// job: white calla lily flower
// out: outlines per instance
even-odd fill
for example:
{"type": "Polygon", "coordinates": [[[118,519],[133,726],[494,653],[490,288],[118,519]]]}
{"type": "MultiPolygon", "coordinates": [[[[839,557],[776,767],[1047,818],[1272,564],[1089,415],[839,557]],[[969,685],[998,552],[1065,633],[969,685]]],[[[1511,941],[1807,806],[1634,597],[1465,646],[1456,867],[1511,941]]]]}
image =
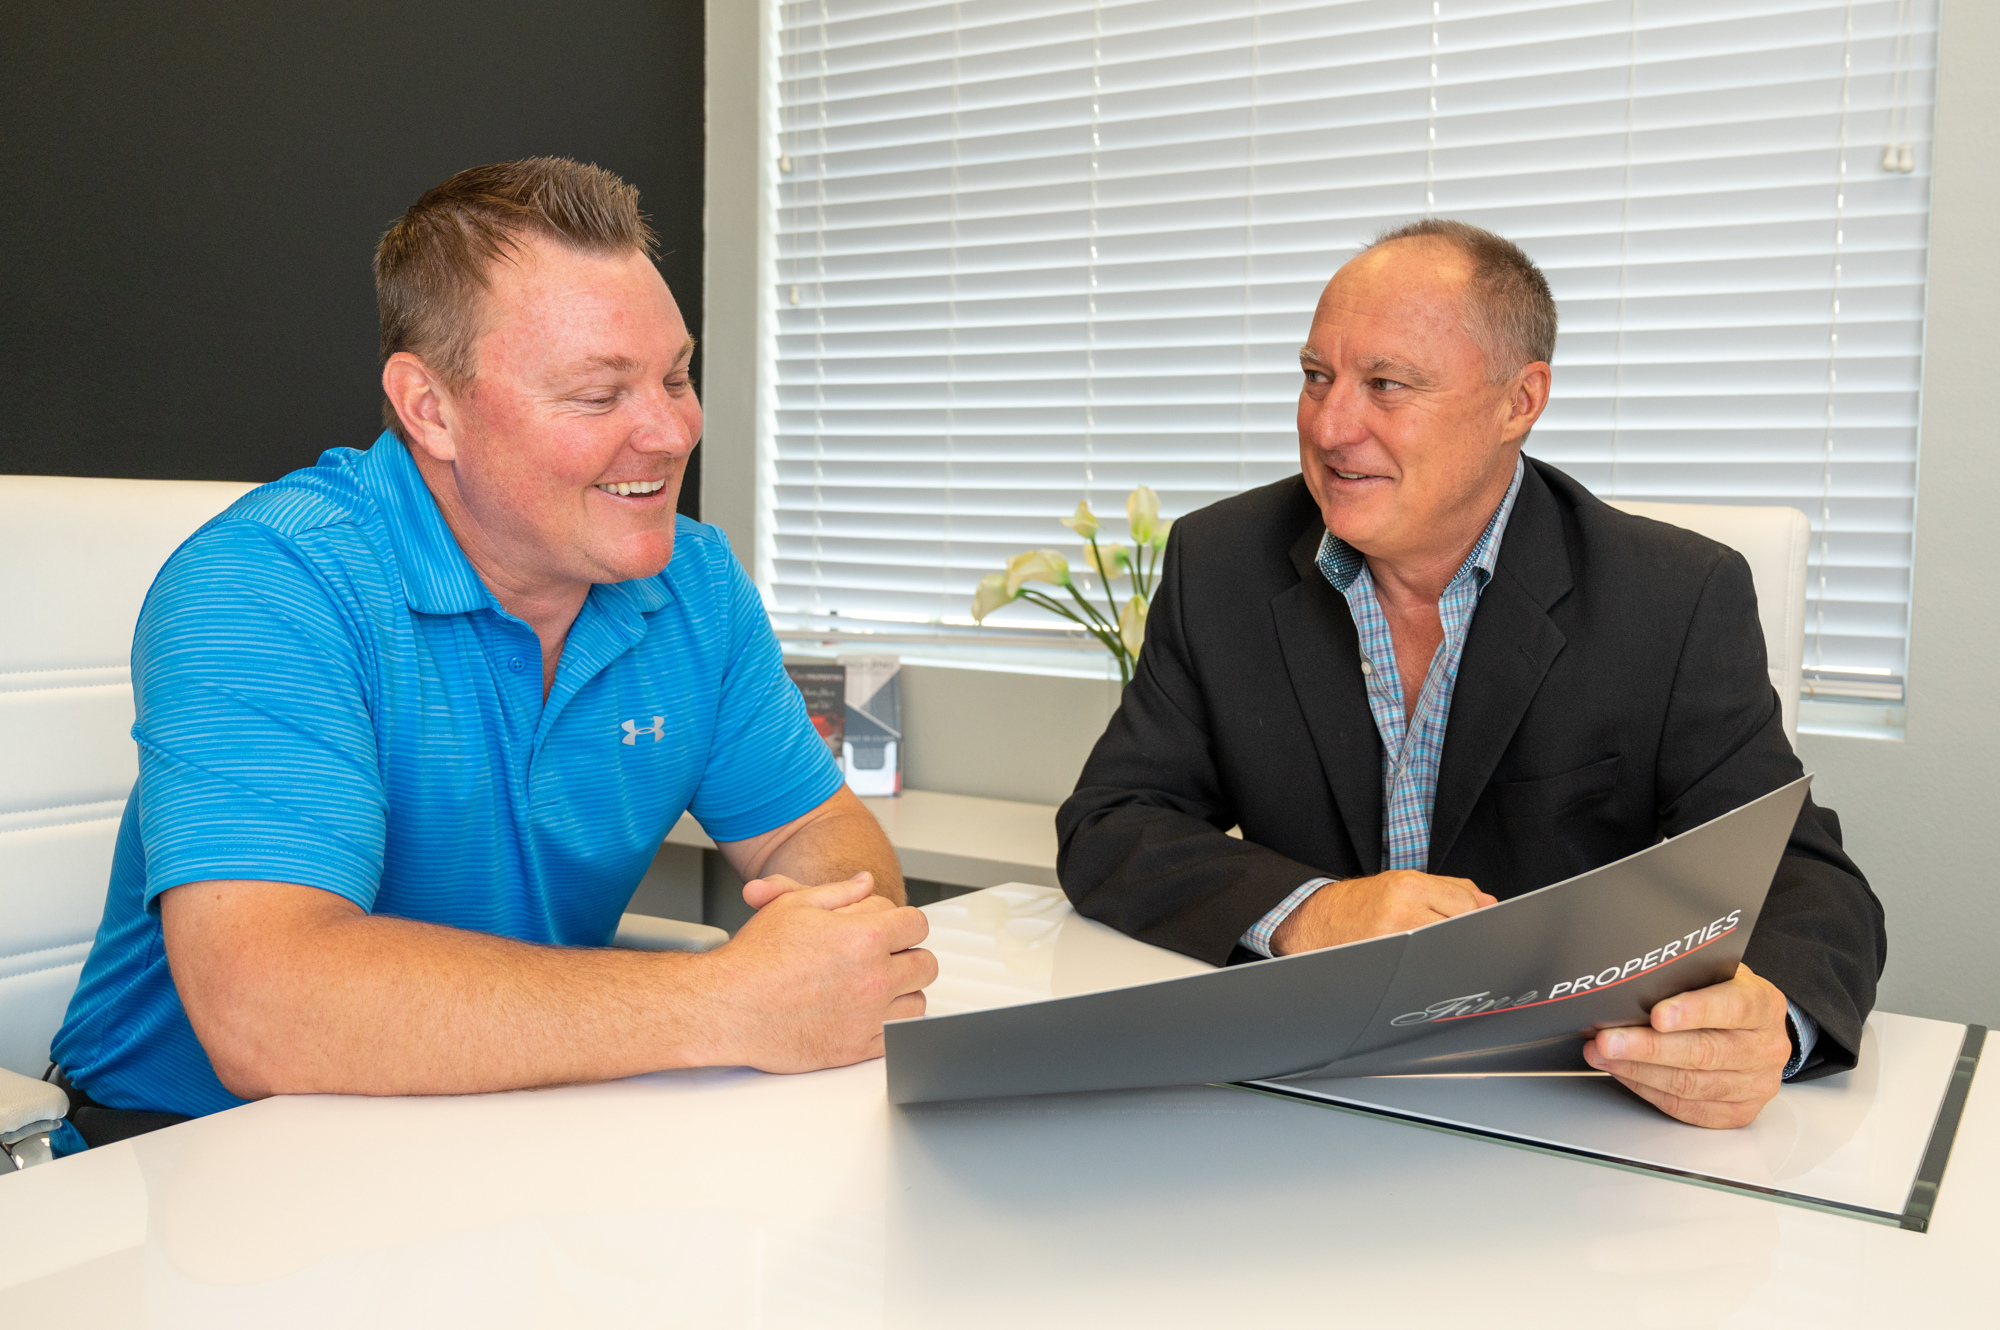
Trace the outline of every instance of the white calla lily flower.
{"type": "Polygon", "coordinates": [[[1067,562],[1059,552],[1045,549],[1025,552],[1011,559],[1006,575],[1005,586],[1010,595],[1018,595],[1023,585],[1030,581],[1044,581],[1059,586],[1070,586],[1071,580],[1067,562]]]}
{"type": "Polygon", "coordinates": [[[973,600],[971,613],[975,623],[983,622],[984,618],[1017,597],[1007,589],[1005,574],[996,572],[985,576],[979,584],[973,600]]]}
{"type": "Polygon", "coordinates": [[[1087,501],[1080,501],[1077,505],[1074,515],[1059,520],[1087,542],[1096,535],[1099,528],[1099,521],[1090,508],[1087,501]]]}
{"type": "Polygon", "coordinates": [[[1150,542],[1159,519],[1160,503],[1158,494],[1148,486],[1140,485],[1127,498],[1127,516],[1134,541],[1142,544],[1150,542]]]}
{"type": "Polygon", "coordinates": [[[1085,541],[1079,571],[1096,575],[1103,584],[1080,585],[1072,579],[1071,564],[1055,549],[1026,550],[1009,559],[1004,570],[982,577],[972,600],[972,620],[981,624],[998,609],[1024,597],[1098,640],[1115,659],[1121,683],[1129,683],[1144,640],[1149,600],[1161,575],[1161,554],[1168,542],[1173,521],[1161,518],[1159,495],[1143,484],[1130,493],[1125,507],[1133,544],[1099,539],[1104,527],[1087,500],[1078,502],[1072,515],[1059,520],[1085,541]],[[1067,590],[1067,596],[1026,589],[1035,581],[1067,590]],[[1126,578],[1123,607],[1113,583],[1126,578]]]}
{"type": "Polygon", "coordinates": [[[1084,565],[1108,581],[1128,575],[1131,568],[1131,555],[1121,542],[1109,542],[1096,545],[1085,545],[1082,551],[1084,565]]]}
{"type": "Polygon", "coordinates": [[[1119,626],[1119,636],[1129,655],[1136,660],[1143,645],[1148,607],[1144,598],[1135,593],[1126,604],[1120,615],[1119,626]]]}

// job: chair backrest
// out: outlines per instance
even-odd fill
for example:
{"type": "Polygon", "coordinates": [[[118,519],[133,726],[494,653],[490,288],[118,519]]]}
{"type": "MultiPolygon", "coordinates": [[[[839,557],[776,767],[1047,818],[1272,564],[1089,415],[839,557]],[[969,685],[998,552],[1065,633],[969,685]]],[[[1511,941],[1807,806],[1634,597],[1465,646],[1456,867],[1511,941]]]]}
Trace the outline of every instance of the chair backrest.
{"type": "Polygon", "coordinates": [[[130,656],[135,623],[145,593],[167,557],[195,529],[253,486],[236,483],[0,476],[0,1067],[39,1077],[101,917],[117,827],[136,774],[130,656]]]}
{"type": "Polygon", "coordinates": [[[1796,746],[1804,651],[1808,555],[1811,539],[1810,520],[1796,508],[1616,501],[1611,505],[1626,512],[1688,529],[1739,551],[1750,565],[1765,640],[1771,681],[1780,698],[1786,735],[1796,746]]]}

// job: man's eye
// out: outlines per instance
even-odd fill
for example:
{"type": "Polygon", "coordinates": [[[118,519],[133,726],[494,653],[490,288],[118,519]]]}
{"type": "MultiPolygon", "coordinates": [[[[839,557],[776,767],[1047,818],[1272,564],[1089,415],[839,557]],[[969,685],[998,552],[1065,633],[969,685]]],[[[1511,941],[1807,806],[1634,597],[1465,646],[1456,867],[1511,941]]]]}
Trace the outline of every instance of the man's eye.
{"type": "Polygon", "coordinates": [[[1378,378],[1373,381],[1375,387],[1380,390],[1395,389],[1403,388],[1407,386],[1401,382],[1384,378],[1378,378]]]}
{"type": "Polygon", "coordinates": [[[1324,373],[1310,368],[1303,371],[1306,382],[1314,384],[1324,383],[1328,381],[1324,373]]]}

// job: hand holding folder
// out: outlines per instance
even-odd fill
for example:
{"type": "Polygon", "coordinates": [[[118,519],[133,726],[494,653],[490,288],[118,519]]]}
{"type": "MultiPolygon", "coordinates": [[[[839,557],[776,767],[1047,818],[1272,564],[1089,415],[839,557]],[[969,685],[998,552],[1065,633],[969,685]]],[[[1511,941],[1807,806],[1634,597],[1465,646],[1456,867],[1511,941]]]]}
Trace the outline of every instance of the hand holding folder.
{"type": "Polygon", "coordinates": [[[1319,1075],[1588,1070],[1583,1046],[1602,1029],[1645,1025],[1655,1003],[1731,980],[1810,782],[1802,778],[1719,818],[1614,863],[1528,894],[1407,932],[1138,986],[1001,1008],[893,1022],[886,1029],[889,1093],[898,1102],[1319,1075]]]}

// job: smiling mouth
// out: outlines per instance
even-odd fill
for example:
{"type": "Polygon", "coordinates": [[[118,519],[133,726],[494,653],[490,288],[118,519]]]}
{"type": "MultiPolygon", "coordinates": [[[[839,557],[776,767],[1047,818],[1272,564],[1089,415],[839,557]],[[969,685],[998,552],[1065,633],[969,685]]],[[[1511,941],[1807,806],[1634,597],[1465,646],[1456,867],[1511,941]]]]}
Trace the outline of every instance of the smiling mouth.
{"type": "Polygon", "coordinates": [[[1375,479],[1382,479],[1383,477],[1362,473],[1343,471],[1336,468],[1331,468],[1338,479],[1351,481],[1375,479]]]}
{"type": "Polygon", "coordinates": [[[641,496],[655,493],[663,489],[666,483],[665,479],[657,480],[607,483],[594,486],[599,491],[619,496],[641,496]]]}

